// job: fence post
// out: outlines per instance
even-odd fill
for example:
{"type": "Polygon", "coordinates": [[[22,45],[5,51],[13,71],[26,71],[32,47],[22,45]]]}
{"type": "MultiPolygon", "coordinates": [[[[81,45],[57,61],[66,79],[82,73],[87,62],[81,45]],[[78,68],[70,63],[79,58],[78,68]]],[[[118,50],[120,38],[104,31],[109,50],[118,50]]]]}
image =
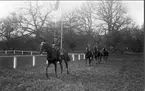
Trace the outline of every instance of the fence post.
{"type": "Polygon", "coordinates": [[[23,56],[23,52],[22,50],[22,54],[23,56]]]}
{"type": "Polygon", "coordinates": [[[72,54],[72,55],[72,59],[74,62],[75,58],[74,54],[72,54]]]}
{"type": "Polygon", "coordinates": [[[48,64],[48,60],[46,58],[46,64],[48,64]]]}
{"type": "Polygon", "coordinates": [[[17,58],[18,57],[14,56],[13,65],[14,70],[15,69],[17,65],[17,58]]]}
{"type": "Polygon", "coordinates": [[[85,58],[85,54],[83,54],[84,60],[85,58]]]}
{"type": "Polygon", "coordinates": [[[35,66],[35,56],[33,56],[33,66],[35,66]]]}
{"type": "Polygon", "coordinates": [[[5,51],[5,54],[7,54],[7,51],[5,51]]]}
{"type": "Polygon", "coordinates": [[[32,56],[32,51],[31,54],[32,56]]]}
{"type": "Polygon", "coordinates": [[[80,60],[80,54],[78,54],[78,60],[80,60]]]}
{"type": "Polygon", "coordinates": [[[15,55],[15,50],[13,51],[14,53],[15,55]]]}

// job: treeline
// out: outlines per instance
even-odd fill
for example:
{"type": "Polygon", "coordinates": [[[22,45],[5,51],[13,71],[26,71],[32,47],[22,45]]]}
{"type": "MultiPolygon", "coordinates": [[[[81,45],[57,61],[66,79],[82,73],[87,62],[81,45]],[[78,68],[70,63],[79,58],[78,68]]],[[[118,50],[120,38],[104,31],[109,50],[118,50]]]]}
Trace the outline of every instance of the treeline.
{"type": "MultiPolygon", "coordinates": [[[[85,46],[89,43],[89,44],[94,45],[96,44],[102,47],[112,48],[114,51],[118,51],[123,52],[126,50],[128,51],[139,52],[143,52],[144,36],[144,28],[143,24],[142,27],[138,27],[128,15],[127,17],[127,10],[123,5],[121,1],[111,0],[113,1],[103,1],[105,0],[97,2],[93,1],[88,1],[82,4],[82,6],[64,14],[63,17],[63,48],[67,49],[69,51],[84,51],[85,46]]],[[[60,41],[60,33],[61,25],[60,21],[55,22],[53,21],[53,17],[51,14],[53,10],[53,9],[48,6],[43,5],[45,4],[39,4],[37,0],[36,3],[27,3],[26,7],[21,7],[20,11],[14,12],[12,13],[7,17],[0,19],[0,37],[1,39],[0,44],[0,48],[3,49],[11,49],[30,50],[37,51],[39,50],[39,46],[42,38],[46,38],[47,42],[51,44],[54,38],[55,35],[56,39],[60,41]],[[47,8],[50,8],[45,11],[43,11],[47,8]]]]}

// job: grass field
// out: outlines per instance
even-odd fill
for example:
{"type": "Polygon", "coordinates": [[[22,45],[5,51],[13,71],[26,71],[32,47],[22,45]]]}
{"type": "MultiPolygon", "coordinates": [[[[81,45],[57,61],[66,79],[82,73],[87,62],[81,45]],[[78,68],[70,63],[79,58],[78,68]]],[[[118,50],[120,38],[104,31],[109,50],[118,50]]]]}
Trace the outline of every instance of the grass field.
{"type": "MultiPolygon", "coordinates": [[[[143,65],[143,55],[112,55],[106,63],[99,64],[95,65],[95,61],[92,62],[92,66],[86,66],[86,65],[84,60],[76,61],[70,61],[69,64],[69,68],[70,74],[68,75],[67,76],[65,67],[64,63],[64,70],[63,74],[59,74],[58,78],[55,77],[54,70],[54,66],[52,65],[49,67],[48,72],[50,79],[45,78],[45,70],[46,66],[45,64],[34,66],[36,67],[28,67],[21,69],[12,70],[8,69],[0,68],[0,91],[143,91],[144,81],[144,77],[143,72],[144,74],[143,65]]],[[[60,66],[58,66],[58,73],[60,73],[60,66]]]]}

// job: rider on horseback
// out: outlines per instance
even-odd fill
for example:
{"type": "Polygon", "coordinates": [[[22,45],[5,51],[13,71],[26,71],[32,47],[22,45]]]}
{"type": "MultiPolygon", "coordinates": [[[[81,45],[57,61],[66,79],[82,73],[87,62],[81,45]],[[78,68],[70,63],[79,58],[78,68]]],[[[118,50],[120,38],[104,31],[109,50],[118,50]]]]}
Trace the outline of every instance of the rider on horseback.
{"type": "Polygon", "coordinates": [[[91,60],[92,62],[93,56],[92,49],[90,44],[89,43],[86,47],[85,54],[86,63],[87,65],[87,60],[89,60],[89,65],[91,65],[91,60]]]}
{"type": "Polygon", "coordinates": [[[41,53],[45,51],[47,54],[47,58],[46,56],[48,64],[46,68],[46,75],[48,79],[48,72],[47,74],[48,66],[49,68],[50,64],[54,64],[55,68],[55,73],[57,78],[57,63],[59,62],[61,69],[61,74],[63,70],[62,61],[63,59],[66,65],[68,75],[69,74],[68,67],[68,61],[70,61],[70,59],[67,52],[66,54],[65,52],[65,54],[61,56],[59,50],[55,50],[56,46],[55,43],[51,43],[53,44],[51,45],[45,42],[45,40],[43,39],[40,46],[40,54],[43,54],[41,53]]]}
{"type": "MultiPolygon", "coordinates": [[[[42,46],[44,44],[46,44],[46,41],[43,37],[41,40],[40,47],[40,51],[42,46]]],[[[41,53],[41,55],[42,55],[42,54],[41,53]]]]}
{"type": "Polygon", "coordinates": [[[91,51],[91,45],[89,43],[86,47],[86,52],[89,51],[91,51]]]}
{"type": "Polygon", "coordinates": [[[44,39],[42,39],[42,41],[40,45],[42,45],[46,43],[46,40],[44,39]]]}
{"type": "Polygon", "coordinates": [[[52,44],[52,48],[56,50],[60,50],[59,45],[59,41],[53,41],[52,44]]]}
{"type": "Polygon", "coordinates": [[[53,40],[52,44],[52,48],[60,52],[60,55],[63,55],[64,53],[64,49],[60,49],[59,46],[59,41],[54,42],[53,40]]]}
{"type": "Polygon", "coordinates": [[[56,46],[54,42],[53,41],[52,44],[52,48],[54,48],[55,50],[56,46]]]}
{"type": "Polygon", "coordinates": [[[89,43],[86,47],[85,53],[88,54],[88,52],[91,52],[92,54],[92,48],[90,44],[89,43]]]}

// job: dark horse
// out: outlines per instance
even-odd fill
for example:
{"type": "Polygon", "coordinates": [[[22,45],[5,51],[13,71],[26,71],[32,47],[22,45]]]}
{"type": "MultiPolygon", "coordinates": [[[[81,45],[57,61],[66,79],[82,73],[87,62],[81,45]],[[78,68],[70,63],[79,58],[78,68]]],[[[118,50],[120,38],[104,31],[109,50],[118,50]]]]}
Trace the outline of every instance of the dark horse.
{"type": "Polygon", "coordinates": [[[41,43],[40,49],[40,53],[41,55],[43,51],[47,52],[47,58],[48,64],[46,68],[46,77],[49,78],[48,75],[47,70],[50,65],[50,64],[54,64],[55,68],[55,74],[57,78],[57,62],[59,62],[61,69],[61,75],[63,71],[62,61],[63,59],[66,65],[67,70],[67,74],[69,74],[68,67],[68,61],[70,61],[70,59],[67,52],[65,51],[61,52],[63,51],[60,52],[60,50],[53,48],[51,47],[53,46],[48,45],[50,44],[44,43],[42,45],[41,43]]]}
{"type": "Polygon", "coordinates": [[[104,61],[107,61],[109,54],[108,50],[105,48],[104,47],[102,53],[104,61]]]}
{"type": "Polygon", "coordinates": [[[96,60],[98,62],[96,63],[97,64],[97,63],[101,63],[102,57],[103,55],[99,48],[96,48],[96,47],[94,48],[94,57],[96,60]],[[99,60],[98,59],[99,59],[99,60]],[[97,60],[98,60],[98,61],[97,60]]]}
{"type": "Polygon", "coordinates": [[[100,65],[101,62],[103,57],[103,60],[106,61],[108,59],[109,53],[106,48],[104,48],[101,50],[101,49],[95,47],[95,49],[94,49],[94,57],[95,57],[96,61],[98,60],[98,62],[96,64],[99,63],[100,65]],[[98,60],[99,59],[99,60],[98,60]]]}
{"type": "Polygon", "coordinates": [[[93,52],[92,54],[91,50],[87,50],[85,53],[86,64],[87,66],[87,58],[89,61],[89,65],[91,65],[91,61],[93,60],[93,52]]]}

